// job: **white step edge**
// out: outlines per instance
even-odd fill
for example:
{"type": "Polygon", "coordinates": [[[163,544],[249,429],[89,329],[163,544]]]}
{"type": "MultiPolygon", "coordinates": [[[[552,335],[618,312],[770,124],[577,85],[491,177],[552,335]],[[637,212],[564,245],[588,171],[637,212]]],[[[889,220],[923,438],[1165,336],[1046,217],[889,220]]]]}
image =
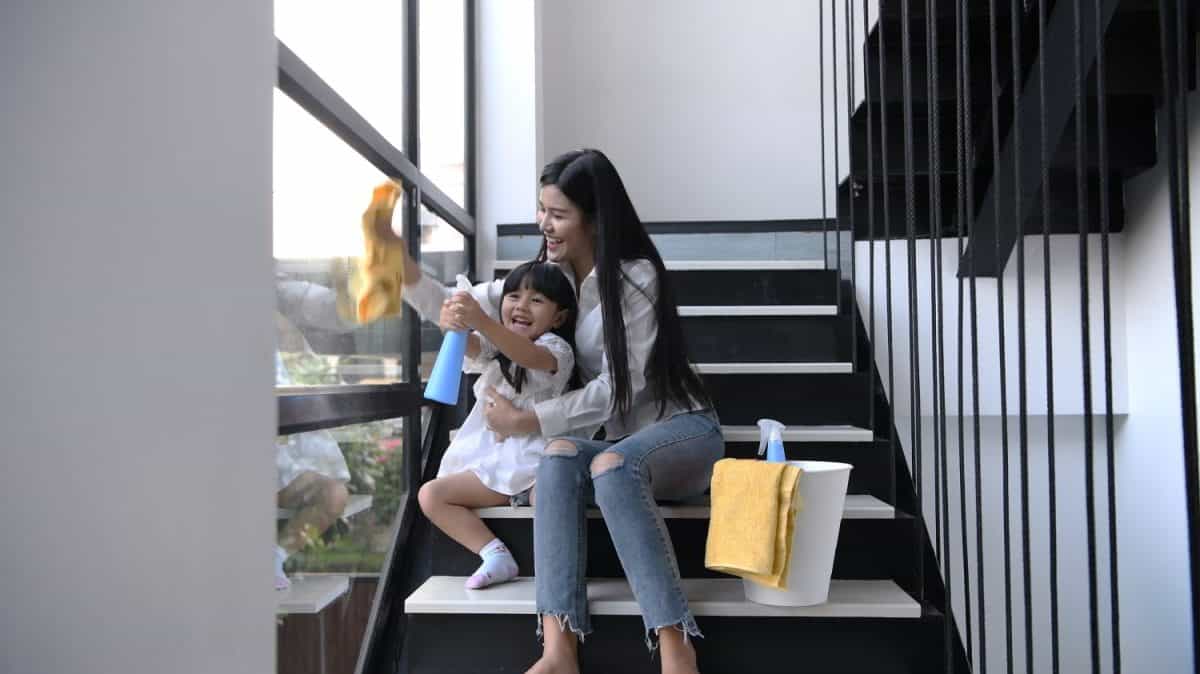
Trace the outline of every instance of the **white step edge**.
{"type": "MultiPolygon", "coordinates": [[[[869,429],[846,425],[832,425],[828,426],[789,426],[783,433],[783,441],[788,442],[869,442],[873,440],[873,432],[869,429]]],[[[722,426],[722,431],[726,442],[758,442],[760,438],[760,432],[758,426],[722,426]]]]}
{"type": "Polygon", "coordinates": [[[838,309],[836,305],[717,305],[710,306],[689,305],[677,307],[680,317],[709,316],[730,316],[741,317],[764,316],[834,316],[838,314],[838,309]]]}
{"type": "MultiPolygon", "coordinates": [[[[790,426],[783,433],[783,441],[788,442],[869,442],[873,440],[872,430],[848,425],[831,425],[829,426],[790,426]]],[[[726,425],[721,427],[725,442],[759,442],[760,432],[757,426],[732,426],[726,425]]],[[[450,440],[454,439],[458,429],[452,429],[450,433],[450,440]]]]}
{"type": "MultiPolygon", "coordinates": [[[[825,270],[826,266],[823,260],[665,260],[666,269],[672,271],[782,271],[805,270],[825,270]]],[[[493,268],[501,270],[510,270],[528,261],[522,260],[496,260],[493,268]]]]}
{"type": "Polygon", "coordinates": [[[849,362],[788,362],[786,363],[703,363],[695,364],[696,371],[701,374],[840,374],[853,372],[853,364],[849,362]]]}
{"type": "MultiPolygon", "coordinates": [[[[820,605],[804,607],[781,607],[758,604],[746,599],[742,580],[734,578],[688,578],[681,581],[691,611],[697,616],[751,617],[762,618],[882,618],[915,619],[921,617],[921,606],[891,580],[832,580],[828,602],[820,605]]],[[[527,577],[481,590],[464,589],[465,577],[433,576],[405,600],[406,614],[535,614],[534,579],[527,577]]],[[[591,613],[595,615],[641,615],[640,610],[625,579],[589,579],[587,589],[591,613]]]]}
{"type": "MultiPolygon", "coordinates": [[[[843,519],[895,519],[895,507],[873,496],[872,495],[847,494],[843,512],[843,519]]],[[[659,510],[663,517],[669,519],[708,519],[710,515],[710,507],[706,496],[703,501],[680,505],[660,505],[659,510]]],[[[534,509],[528,506],[500,506],[475,509],[475,513],[482,519],[533,519],[534,509]]],[[[598,508],[589,508],[586,515],[590,519],[601,519],[601,514],[598,508]]]]}
{"type": "MultiPolygon", "coordinates": [[[[348,519],[370,508],[373,502],[373,496],[364,494],[355,494],[349,496],[346,506],[341,515],[342,518],[348,519]]],[[[289,519],[295,514],[295,510],[284,508],[277,508],[277,519],[289,519]]]]}
{"type": "Polygon", "coordinates": [[[317,614],[337,599],[349,591],[349,578],[341,575],[297,575],[290,578],[292,584],[288,590],[276,591],[277,614],[317,614]]]}

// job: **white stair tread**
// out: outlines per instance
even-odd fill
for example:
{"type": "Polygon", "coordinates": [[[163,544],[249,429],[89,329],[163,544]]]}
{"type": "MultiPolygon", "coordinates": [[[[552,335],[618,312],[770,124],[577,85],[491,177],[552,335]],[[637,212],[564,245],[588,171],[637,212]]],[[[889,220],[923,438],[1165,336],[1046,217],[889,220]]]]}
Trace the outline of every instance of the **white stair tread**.
{"type": "MultiPolygon", "coordinates": [[[[843,519],[895,519],[895,508],[872,495],[847,495],[843,513],[843,519]]],[[[675,505],[662,505],[659,509],[664,518],[677,519],[709,519],[710,507],[706,498],[693,504],[675,505]]],[[[528,506],[513,507],[501,506],[475,509],[476,514],[485,519],[525,519],[533,517],[533,508],[528,506]]],[[[598,519],[602,516],[598,508],[588,508],[587,517],[591,519],[598,519]]]]}
{"type": "Polygon", "coordinates": [[[320,612],[331,603],[349,591],[349,577],[341,575],[298,575],[291,578],[291,585],[289,589],[276,592],[277,606],[277,613],[286,614],[315,614],[320,612]]]}
{"type": "MultiPolygon", "coordinates": [[[[757,604],[746,599],[741,579],[732,578],[702,579],[689,577],[681,582],[692,612],[698,616],[817,618],[920,618],[921,606],[891,580],[833,580],[827,603],[806,607],[780,607],[757,604]]],[[[465,577],[433,576],[406,599],[404,612],[413,614],[535,614],[534,578],[527,577],[481,590],[464,589],[465,577]]],[[[592,579],[587,582],[591,613],[595,615],[640,615],[640,610],[625,579],[592,579]]]]}
{"type": "MultiPolygon", "coordinates": [[[[365,494],[350,495],[345,508],[342,513],[341,517],[346,518],[352,517],[370,508],[373,501],[373,496],[365,494]]],[[[295,514],[295,510],[284,508],[277,508],[277,519],[287,519],[291,517],[295,514]]]]}
{"type": "Polygon", "coordinates": [[[849,362],[798,362],[776,363],[766,362],[762,363],[699,363],[694,365],[699,374],[836,374],[853,372],[853,364],[849,362]]]}
{"type": "MultiPolygon", "coordinates": [[[[819,259],[810,260],[664,260],[667,270],[678,271],[778,271],[801,270],[821,270],[825,269],[824,261],[819,259]]],[[[497,260],[494,264],[495,269],[510,270],[525,262],[520,260],[497,260]]]]}
{"type": "MultiPolygon", "coordinates": [[[[846,425],[812,425],[808,426],[789,426],[782,434],[785,442],[868,442],[873,440],[873,432],[869,429],[846,425]]],[[[758,426],[722,426],[722,431],[726,442],[759,442],[760,432],[758,426]]]]}
{"type": "Polygon", "coordinates": [[[838,314],[838,309],[836,305],[714,305],[710,306],[690,305],[678,306],[679,315],[684,317],[693,316],[730,316],[739,317],[762,316],[834,316],[838,314]]]}
{"type": "MultiPolygon", "coordinates": [[[[869,429],[847,425],[811,425],[807,426],[789,426],[783,433],[783,441],[788,442],[869,442],[873,440],[873,432],[869,429]]],[[[760,438],[758,426],[736,426],[724,425],[722,431],[726,442],[758,442],[760,438]]],[[[452,429],[450,433],[450,440],[454,439],[458,429],[452,429]]]]}

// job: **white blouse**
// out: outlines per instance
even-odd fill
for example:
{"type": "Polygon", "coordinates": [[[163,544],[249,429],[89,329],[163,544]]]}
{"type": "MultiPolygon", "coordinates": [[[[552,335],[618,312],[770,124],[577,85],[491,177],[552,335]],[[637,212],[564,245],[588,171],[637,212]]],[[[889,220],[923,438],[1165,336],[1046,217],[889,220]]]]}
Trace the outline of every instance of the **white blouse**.
{"type": "MultiPolygon", "coordinates": [[[[576,324],[575,345],[576,362],[584,387],[533,405],[543,435],[548,438],[565,436],[590,437],[603,425],[607,438],[613,440],[632,434],[658,421],[659,403],[648,385],[646,372],[657,334],[656,302],[658,297],[657,271],[648,259],[623,261],[622,304],[630,375],[631,405],[628,413],[613,415],[612,410],[612,383],[605,350],[603,318],[596,269],[592,270],[579,285],[579,311],[576,324]]],[[[425,316],[438,317],[441,303],[454,292],[425,276],[415,287],[406,288],[406,299],[425,316]]],[[[503,280],[475,285],[471,293],[489,315],[498,317],[502,296],[503,280]]],[[[663,418],[703,408],[696,400],[687,407],[668,400],[663,418]]],[[[562,270],[575,286],[574,274],[569,265],[559,265],[562,270]]]]}

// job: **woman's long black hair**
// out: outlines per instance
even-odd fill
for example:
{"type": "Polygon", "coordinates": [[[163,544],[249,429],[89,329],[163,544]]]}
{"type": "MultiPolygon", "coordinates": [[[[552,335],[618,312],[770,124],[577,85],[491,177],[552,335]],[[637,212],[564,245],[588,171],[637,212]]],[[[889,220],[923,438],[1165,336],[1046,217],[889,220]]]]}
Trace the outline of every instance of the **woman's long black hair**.
{"type": "MultiPolygon", "coordinates": [[[[597,273],[603,318],[605,346],[613,388],[613,411],[622,414],[629,412],[632,402],[628,350],[622,304],[622,287],[625,275],[621,267],[622,261],[644,259],[650,261],[656,270],[658,289],[655,311],[658,327],[646,374],[647,380],[659,404],[659,418],[664,415],[669,400],[687,409],[694,401],[711,406],[711,400],[700,378],[688,363],[686,343],[671,282],[662,259],[639,217],[613,164],[601,151],[593,149],[582,149],[560,155],[544,167],[539,180],[540,187],[554,185],[583,212],[585,221],[592,225],[595,238],[595,268],[597,273]]],[[[544,239],[537,260],[547,260],[546,243],[544,239]]]]}
{"type": "MultiPolygon", "coordinates": [[[[530,288],[540,293],[557,305],[559,310],[568,312],[562,325],[549,331],[565,340],[574,351],[575,344],[575,328],[578,309],[577,297],[570,281],[557,266],[537,261],[531,261],[518,266],[509,273],[503,285],[502,297],[524,288],[530,288]]],[[[499,362],[503,376],[518,394],[527,379],[526,367],[514,364],[503,352],[498,352],[496,358],[499,362]]],[[[575,388],[578,384],[577,369],[572,372],[567,388],[575,388]]]]}

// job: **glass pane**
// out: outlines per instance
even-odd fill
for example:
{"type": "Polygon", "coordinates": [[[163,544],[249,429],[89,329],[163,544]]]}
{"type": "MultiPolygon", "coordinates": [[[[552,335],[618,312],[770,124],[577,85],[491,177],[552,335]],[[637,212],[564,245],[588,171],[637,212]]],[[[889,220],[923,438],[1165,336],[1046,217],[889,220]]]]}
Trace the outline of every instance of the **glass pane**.
{"type": "MultiPolygon", "coordinates": [[[[461,234],[442,219],[422,206],[420,210],[421,218],[421,265],[425,273],[437,279],[447,286],[454,286],[457,274],[466,274],[465,239],[461,234]]],[[[442,334],[439,328],[433,322],[423,322],[421,332],[422,356],[421,372],[423,381],[428,377],[441,344],[442,334]]]]}
{"type": "MultiPolygon", "coordinates": [[[[355,323],[349,280],[357,258],[363,251],[362,214],[369,203],[373,187],[386,179],[380,172],[282,93],[276,91],[274,125],[273,245],[276,269],[277,333],[282,364],[277,373],[278,385],[320,385],[397,382],[401,380],[404,331],[400,316],[361,326],[355,323]]],[[[398,226],[401,208],[396,208],[393,220],[398,226]]]]}
{"type": "Polygon", "coordinates": [[[399,0],[344,0],[337,2],[318,0],[275,0],[275,34],[396,147],[402,149],[403,137],[403,88],[400,84],[403,70],[404,32],[403,2],[399,0]]]}
{"type": "Polygon", "coordinates": [[[420,170],[458,204],[464,205],[465,61],[464,0],[422,0],[419,7],[420,60],[420,170]]]}
{"type": "Polygon", "coordinates": [[[410,489],[404,478],[403,419],[393,419],[277,438],[277,523],[276,554],[277,587],[288,586],[276,592],[279,616],[277,634],[280,672],[303,671],[353,671],[401,504],[410,489]],[[319,629],[321,620],[341,626],[327,635],[319,629]]]}

